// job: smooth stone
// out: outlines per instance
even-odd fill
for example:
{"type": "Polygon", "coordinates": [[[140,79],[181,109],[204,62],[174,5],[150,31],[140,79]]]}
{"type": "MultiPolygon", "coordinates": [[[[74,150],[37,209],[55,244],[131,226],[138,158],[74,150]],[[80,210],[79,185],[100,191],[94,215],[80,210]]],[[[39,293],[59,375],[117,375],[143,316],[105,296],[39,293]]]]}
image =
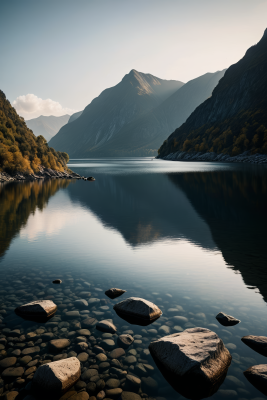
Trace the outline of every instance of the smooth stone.
{"type": "Polygon", "coordinates": [[[187,318],[183,316],[175,316],[171,318],[179,323],[184,323],[188,322],[188,318],[187,318]]]}
{"type": "Polygon", "coordinates": [[[266,396],[267,396],[267,364],[259,364],[261,365],[256,365],[249,368],[243,373],[246,378],[252,385],[266,396]]]}
{"type": "Polygon", "coordinates": [[[127,291],[120,289],[116,288],[112,288],[108,290],[105,293],[105,295],[112,299],[114,299],[120,296],[126,292],[127,291]]]}
{"type": "Polygon", "coordinates": [[[80,362],[86,362],[88,360],[89,356],[87,353],[83,352],[79,354],[78,357],[77,357],[80,362]]]}
{"type": "Polygon", "coordinates": [[[105,381],[102,379],[98,379],[100,380],[96,381],[96,390],[99,391],[104,389],[106,384],[105,385],[105,381]]]}
{"type": "Polygon", "coordinates": [[[137,362],[137,360],[135,356],[131,355],[126,357],[125,356],[124,362],[128,364],[133,364],[137,362]]]}
{"type": "Polygon", "coordinates": [[[115,348],[117,349],[113,349],[109,354],[109,355],[112,359],[116,359],[120,357],[125,355],[125,350],[122,348],[115,348]]]}
{"type": "Polygon", "coordinates": [[[50,332],[47,332],[41,335],[41,339],[44,341],[49,341],[53,339],[54,337],[54,333],[50,332]]]}
{"type": "Polygon", "coordinates": [[[16,400],[14,399],[18,398],[19,394],[20,393],[16,391],[12,391],[10,392],[5,394],[5,397],[4,395],[3,400],[16,400]]]}
{"type": "Polygon", "coordinates": [[[105,397],[105,393],[103,390],[99,392],[96,397],[97,400],[103,400],[105,397]]]}
{"type": "Polygon", "coordinates": [[[101,362],[105,362],[107,360],[107,356],[105,355],[106,354],[100,353],[96,355],[96,359],[101,362]]]}
{"type": "Polygon", "coordinates": [[[32,357],[30,356],[25,356],[20,359],[20,363],[23,365],[27,365],[30,361],[31,363],[32,357]]]}
{"type": "Polygon", "coordinates": [[[241,321],[232,316],[226,314],[222,312],[221,312],[217,314],[216,318],[221,325],[226,326],[233,326],[241,322],[241,321]]]}
{"type": "Polygon", "coordinates": [[[104,370],[108,369],[110,367],[110,363],[108,362],[101,362],[99,365],[99,369],[104,370]]]}
{"type": "Polygon", "coordinates": [[[114,374],[121,378],[126,377],[127,373],[127,371],[124,371],[120,369],[115,367],[111,367],[110,369],[110,373],[113,374],[114,374]]]}
{"type": "Polygon", "coordinates": [[[118,346],[122,348],[126,349],[133,343],[134,339],[131,335],[127,334],[123,334],[119,336],[118,335],[117,342],[118,346]]]}
{"type": "Polygon", "coordinates": [[[36,390],[56,394],[65,393],[80,379],[81,371],[80,363],[78,359],[74,357],[66,359],[48,363],[40,366],[35,373],[32,381],[32,385],[36,390]]]}
{"type": "Polygon", "coordinates": [[[59,360],[68,358],[68,355],[64,353],[65,354],[59,354],[53,357],[53,361],[58,361],[59,360]]]}
{"type": "Polygon", "coordinates": [[[58,279],[55,280],[51,282],[54,284],[61,284],[62,282],[62,280],[58,279]]]}
{"type": "Polygon", "coordinates": [[[100,346],[104,348],[106,350],[112,350],[114,348],[115,344],[115,342],[111,339],[104,339],[100,344],[100,346]]]}
{"type": "Polygon", "coordinates": [[[80,316],[80,315],[79,311],[66,311],[68,312],[64,312],[66,313],[64,314],[66,318],[71,318],[69,319],[74,318],[79,318],[80,316]]]}
{"type": "Polygon", "coordinates": [[[78,391],[84,388],[86,388],[87,384],[86,386],[86,383],[80,380],[81,381],[78,381],[75,385],[75,389],[78,391]]]}
{"type": "Polygon", "coordinates": [[[55,314],[55,313],[57,309],[56,303],[55,305],[54,302],[50,300],[37,300],[39,301],[34,301],[23,305],[16,308],[15,311],[19,316],[26,318],[48,318],[55,314]]]}
{"type": "Polygon", "coordinates": [[[215,393],[223,381],[225,377],[232,358],[229,352],[217,334],[207,329],[200,327],[188,329],[180,333],[176,333],[159,339],[150,343],[149,348],[151,354],[161,373],[170,385],[179,393],[188,398],[199,398],[208,397],[215,393]]]}
{"type": "Polygon", "coordinates": [[[80,308],[84,308],[88,307],[88,302],[84,299],[79,299],[74,301],[74,306],[80,308]]]}
{"type": "Polygon", "coordinates": [[[81,378],[83,381],[87,381],[91,378],[96,375],[98,375],[98,370],[96,369],[90,368],[92,369],[87,369],[86,371],[82,373],[81,378]]]}
{"type": "Polygon", "coordinates": [[[2,378],[20,377],[22,376],[24,372],[24,368],[22,367],[12,367],[5,369],[2,374],[2,378]]]}
{"type": "Polygon", "coordinates": [[[93,347],[93,352],[97,354],[101,353],[105,353],[105,350],[99,346],[97,346],[97,345],[93,347]]]}
{"type": "Polygon", "coordinates": [[[166,325],[162,325],[158,330],[159,332],[164,334],[167,335],[169,334],[171,330],[170,331],[170,327],[166,325]]]}
{"type": "Polygon", "coordinates": [[[263,336],[259,336],[249,335],[241,338],[242,341],[248,346],[255,351],[264,356],[267,356],[267,337],[263,336]]]}
{"type": "Polygon", "coordinates": [[[59,351],[69,346],[70,346],[71,342],[69,339],[54,339],[56,340],[51,340],[49,343],[50,347],[55,351],[59,351]]]}
{"type": "Polygon", "coordinates": [[[122,393],[122,389],[120,388],[116,388],[112,389],[107,389],[105,390],[107,398],[111,398],[111,399],[119,397],[122,393]]]}
{"type": "Polygon", "coordinates": [[[158,384],[155,379],[154,379],[151,377],[142,377],[141,382],[141,387],[143,392],[150,394],[154,394],[157,392],[158,388],[158,384]]]}
{"type": "Polygon", "coordinates": [[[122,318],[126,320],[132,321],[144,326],[159,318],[162,314],[162,311],[153,303],[147,300],[140,298],[135,297],[131,297],[119,303],[115,304],[113,308],[118,315],[122,318]]]}
{"type": "Polygon", "coordinates": [[[140,387],[141,383],[141,379],[138,378],[138,377],[128,374],[126,376],[126,380],[125,385],[126,383],[127,387],[140,387]]]}
{"type": "Polygon", "coordinates": [[[132,392],[124,391],[121,394],[121,400],[141,400],[141,397],[137,394],[132,392]]]}
{"type": "Polygon", "coordinates": [[[96,383],[94,382],[89,382],[86,386],[87,393],[88,391],[90,395],[95,393],[96,389],[96,383]]]}
{"type": "Polygon", "coordinates": [[[82,391],[82,392],[77,393],[70,397],[69,399],[72,400],[88,400],[89,398],[89,396],[87,392],[86,391],[82,391]]]}
{"type": "Polygon", "coordinates": [[[30,355],[34,355],[39,353],[40,351],[40,347],[38,346],[32,346],[34,347],[29,347],[22,350],[22,356],[30,355]]]}
{"type": "Polygon", "coordinates": [[[36,366],[33,366],[29,368],[24,372],[24,376],[28,376],[35,372],[37,368],[36,366]]]}
{"type": "Polygon", "coordinates": [[[81,336],[91,336],[91,332],[87,329],[81,329],[76,332],[81,336]]]}
{"type": "Polygon", "coordinates": [[[147,371],[142,363],[139,363],[135,365],[134,369],[135,373],[139,376],[145,376],[147,375],[147,371]]]}
{"type": "Polygon", "coordinates": [[[97,319],[90,317],[88,318],[87,318],[81,322],[82,328],[86,328],[90,327],[91,328],[96,325],[97,321],[97,319]]]}
{"type": "Polygon", "coordinates": [[[17,361],[17,358],[15,357],[8,357],[6,358],[5,358],[1,360],[0,361],[0,367],[1,369],[6,368],[7,368],[11,367],[15,365],[17,361]]]}
{"type": "Polygon", "coordinates": [[[95,304],[100,302],[100,299],[96,298],[92,298],[90,299],[89,299],[88,303],[90,306],[95,305],[95,304]]]}
{"type": "Polygon", "coordinates": [[[106,383],[106,387],[110,389],[113,389],[119,387],[120,383],[121,382],[117,379],[111,379],[113,378],[109,379],[108,379],[106,383]]]}
{"type": "Polygon", "coordinates": [[[113,323],[107,320],[103,320],[96,323],[96,329],[103,332],[112,333],[112,334],[116,333],[117,329],[113,323]]]}

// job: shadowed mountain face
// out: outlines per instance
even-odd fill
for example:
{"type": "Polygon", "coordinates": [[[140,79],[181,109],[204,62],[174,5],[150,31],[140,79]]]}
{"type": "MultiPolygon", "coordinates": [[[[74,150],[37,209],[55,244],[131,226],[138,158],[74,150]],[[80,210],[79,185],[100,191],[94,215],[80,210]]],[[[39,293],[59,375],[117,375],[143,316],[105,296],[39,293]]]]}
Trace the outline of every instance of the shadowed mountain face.
{"type": "Polygon", "coordinates": [[[116,136],[125,125],[133,121],[141,115],[151,110],[160,104],[181,87],[184,83],[177,81],[169,81],[160,79],[149,74],[144,74],[133,70],[124,77],[120,83],[113,87],[105,90],[86,107],[81,116],[72,122],[63,127],[54,138],[50,140],[50,145],[55,148],[65,149],[71,157],[87,157],[93,152],[99,154],[102,146],[116,136]]]}
{"type": "Polygon", "coordinates": [[[234,155],[250,150],[257,152],[267,153],[267,98],[266,94],[267,86],[267,29],[261,41],[249,49],[241,60],[229,68],[214,90],[211,97],[203,103],[194,111],[183,125],[174,131],[162,145],[159,151],[161,157],[177,151],[186,151],[226,153],[234,155]]]}
{"type": "Polygon", "coordinates": [[[38,181],[18,183],[10,183],[6,184],[0,183],[0,259],[9,247],[12,240],[26,224],[29,217],[36,209],[43,210],[48,203],[50,197],[54,195],[59,189],[68,187],[70,181],[64,180],[47,180],[43,181],[38,181]]]}
{"type": "Polygon", "coordinates": [[[68,121],[68,123],[70,123],[74,121],[75,120],[80,117],[83,111],[79,111],[81,112],[77,112],[71,115],[68,121]]]}
{"type": "Polygon", "coordinates": [[[40,117],[29,120],[26,121],[26,125],[32,130],[36,137],[37,136],[42,135],[47,141],[48,142],[51,138],[57,134],[61,127],[68,123],[68,122],[71,117],[67,114],[68,115],[60,116],[61,117],[53,116],[40,116],[40,117]]]}
{"type": "Polygon", "coordinates": [[[179,190],[183,190],[193,207],[210,228],[214,241],[220,250],[227,264],[232,268],[240,272],[246,285],[258,287],[265,301],[267,301],[267,272],[266,267],[267,263],[266,240],[267,212],[267,177],[264,168],[259,174],[259,168],[249,170],[229,171],[206,173],[169,174],[169,179],[179,190]]]}

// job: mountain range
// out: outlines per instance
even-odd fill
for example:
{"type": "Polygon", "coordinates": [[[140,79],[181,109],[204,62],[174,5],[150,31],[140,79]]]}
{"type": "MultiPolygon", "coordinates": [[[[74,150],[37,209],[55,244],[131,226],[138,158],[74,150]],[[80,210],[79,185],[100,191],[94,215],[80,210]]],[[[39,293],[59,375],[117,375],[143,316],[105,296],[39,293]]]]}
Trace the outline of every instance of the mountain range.
{"type": "Polygon", "coordinates": [[[267,98],[266,94],[267,86],[267,28],[259,43],[249,48],[243,58],[235,64],[229,67],[213,91],[212,96],[200,105],[190,116],[185,123],[173,132],[164,142],[159,150],[159,157],[163,157],[171,153],[175,153],[179,151],[194,152],[209,152],[229,154],[233,156],[247,151],[254,153],[267,153],[267,98]]]}
{"type": "Polygon", "coordinates": [[[70,115],[66,114],[67,115],[59,116],[44,116],[42,115],[36,118],[28,120],[26,120],[26,124],[28,128],[32,130],[36,137],[37,136],[41,135],[46,139],[47,143],[51,138],[57,134],[61,127],[68,123],[70,119],[70,115]]]}

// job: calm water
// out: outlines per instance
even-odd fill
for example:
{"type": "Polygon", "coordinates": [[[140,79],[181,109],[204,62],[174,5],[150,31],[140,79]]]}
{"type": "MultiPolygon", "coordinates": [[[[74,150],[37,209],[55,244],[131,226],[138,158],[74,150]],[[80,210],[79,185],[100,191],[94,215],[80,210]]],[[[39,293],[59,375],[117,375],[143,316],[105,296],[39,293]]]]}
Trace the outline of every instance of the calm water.
{"type": "MultiPolygon", "coordinates": [[[[73,341],[70,347],[60,352],[65,356],[75,348],[76,336],[72,334],[76,322],[81,323],[86,315],[101,319],[112,318],[120,333],[131,329],[137,341],[126,352],[126,356],[132,354],[140,361],[151,366],[148,373],[156,382],[158,386],[142,389],[150,398],[183,399],[163,378],[149,355],[144,352],[151,340],[165,335],[159,327],[167,325],[171,334],[193,326],[206,327],[218,333],[231,353],[233,359],[226,378],[213,399],[259,399],[265,397],[244,378],[243,373],[249,366],[266,363],[266,359],[241,342],[241,337],[248,334],[266,335],[267,266],[266,238],[267,216],[267,169],[263,166],[172,162],[150,159],[70,160],[69,168],[83,176],[95,176],[96,182],[61,180],[38,182],[0,184],[0,266],[1,276],[0,299],[0,358],[11,357],[17,348],[17,368],[23,355],[23,349],[38,345],[41,352],[31,355],[37,366],[46,360],[53,360],[55,356],[39,332],[33,339],[24,336],[28,333],[41,329],[53,332],[55,338],[68,337],[73,341]],[[131,326],[116,315],[112,308],[115,303],[124,299],[126,295],[146,298],[159,306],[164,316],[148,327],[131,326]],[[46,324],[27,322],[14,316],[13,309],[34,299],[51,298],[59,307],[55,317],[46,324]],[[75,310],[74,301],[80,298],[101,300],[81,312],[77,321],[65,320],[64,311],[75,310]],[[221,310],[241,320],[240,324],[227,328],[220,325],[214,317],[221,310]],[[109,300],[103,292],[112,286],[127,290],[127,294],[116,300],[109,300]],[[11,339],[8,329],[20,329],[21,341],[11,339]],[[57,278],[63,279],[62,285],[53,285],[51,281],[57,278]],[[174,316],[184,316],[178,324],[174,316]]],[[[0,380],[3,393],[18,387],[24,397],[28,394],[25,387],[31,379],[24,375],[16,380],[0,380]]],[[[86,369],[96,360],[90,354],[93,344],[103,341],[103,335],[92,327],[90,337],[83,338],[88,344],[89,360],[82,365],[86,369]]],[[[122,357],[121,361],[127,371],[138,376],[135,364],[127,364],[122,357]]]]}

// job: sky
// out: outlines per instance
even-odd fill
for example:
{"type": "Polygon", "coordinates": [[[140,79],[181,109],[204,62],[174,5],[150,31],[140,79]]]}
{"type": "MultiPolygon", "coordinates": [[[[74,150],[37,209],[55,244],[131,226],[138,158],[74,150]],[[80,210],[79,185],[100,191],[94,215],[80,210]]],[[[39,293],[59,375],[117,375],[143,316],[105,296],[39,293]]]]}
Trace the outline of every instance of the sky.
{"type": "Polygon", "coordinates": [[[80,111],[105,89],[115,85],[132,69],[152,74],[162,79],[173,79],[185,82],[209,72],[214,72],[228,67],[242,58],[248,48],[260,40],[267,25],[267,0],[97,0],[47,0],[43,1],[29,0],[1,0],[0,5],[0,88],[20,114],[27,120],[42,115],[62,115],[80,111]]]}

